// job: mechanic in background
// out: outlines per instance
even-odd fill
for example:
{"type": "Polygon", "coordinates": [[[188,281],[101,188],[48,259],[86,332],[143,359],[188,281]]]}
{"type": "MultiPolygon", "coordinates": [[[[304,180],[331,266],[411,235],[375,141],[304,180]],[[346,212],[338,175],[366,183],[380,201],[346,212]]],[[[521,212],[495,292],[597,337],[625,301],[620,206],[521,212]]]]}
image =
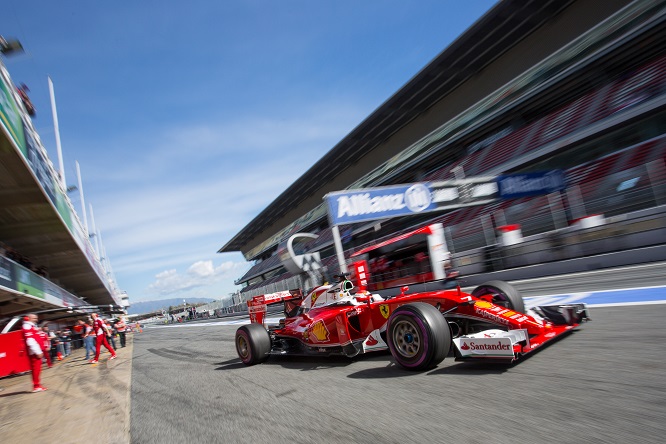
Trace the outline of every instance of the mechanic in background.
{"type": "Polygon", "coordinates": [[[67,357],[71,354],[71,332],[68,328],[64,328],[61,332],[60,336],[60,340],[63,346],[64,350],[64,356],[67,357]]]}
{"type": "MultiPolygon", "coordinates": [[[[115,326],[116,330],[118,333],[120,341],[120,345],[124,348],[126,345],[126,325],[122,317],[121,316],[117,322],[116,322],[115,326]]],[[[173,316],[171,316],[172,318],[173,320],[173,316]]]]}
{"type": "Polygon", "coordinates": [[[39,332],[40,336],[43,353],[47,363],[48,368],[52,368],[53,364],[52,363],[50,350],[51,348],[51,340],[48,326],[44,325],[39,332]]]}
{"type": "Polygon", "coordinates": [[[452,289],[457,288],[459,284],[458,279],[460,277],[460,273],[454,269],[450,260],[446,260],[444,267],[445,274],[444,285],[444,289],[452,289]]]}
{"type": "Polygon", "coordinates": [[[110,334],[108,337],[108,339],[110,343],[112,348],[116,351],[117,347],[115,340],[115,337],[117,333],[113,325],[110,321],[106,320],[106,325],[110,334]]]}
{"type": "Polygon", "coordinates": [[[85,360],[89,360],[95,353],[95,336],[93,332],[93,329],[88,320],[78,320],[79,323],[82,327],[82,333],[83,342],[85,349],[86,353],[85,360]]]}
{"type": "Polygon", "coordinates": [[[93,323],[93,330],[96,337],[96,351],[95,356],[93,360],[89,361],[92,364],[96,364],[98,361],[102,344],[111,354],[110,360],[117,358],[115,350],[109,345],[107,338],[111,334],[108,327],[104,321],[97,313],[92,313],[93,323]]]}
{"type": "Polygon", "coordinates": [[[41,386],[40,377],[43,355],[43,349],[41,343],[40,331],[37,326],[38,318],[36,314],[30,313],[24,317],[24,320],[22,326],[22,331],[29,357],[32,371],[33,388],[32,392],[40,392],[48,390],[45,387],[41,386]]]}

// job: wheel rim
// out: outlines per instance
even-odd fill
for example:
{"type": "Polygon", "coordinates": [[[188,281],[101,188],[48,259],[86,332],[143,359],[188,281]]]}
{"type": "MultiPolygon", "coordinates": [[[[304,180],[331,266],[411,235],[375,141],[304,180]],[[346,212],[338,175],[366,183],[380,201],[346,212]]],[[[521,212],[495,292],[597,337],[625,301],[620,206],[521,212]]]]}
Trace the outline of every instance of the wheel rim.
{"type": "Polygon", "coordinates": [[[414,358],[418,353],[422,342],[420,333],[414,324],[405,320],[400,320],[395,326],[393,333],[393,341],[398,352],[405,358],[414,358]]]}
{"type": "Polygon", "coordinates": [[[244,360],[248,358],[250,352],[248,343],[245,337],[243,336],[239,336],[237,340],[237,347],[238,353],[240,356],[242,360],[244,360]]]}

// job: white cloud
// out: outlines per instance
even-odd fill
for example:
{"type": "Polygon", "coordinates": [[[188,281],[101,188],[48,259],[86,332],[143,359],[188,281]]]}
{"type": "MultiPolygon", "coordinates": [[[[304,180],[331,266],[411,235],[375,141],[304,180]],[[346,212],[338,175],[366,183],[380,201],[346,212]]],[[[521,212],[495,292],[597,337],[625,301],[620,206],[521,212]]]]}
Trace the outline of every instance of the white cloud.
{"type": "Polygon", "coordinates": [[[214,275],[215,270],[214,269],[211,261],[198,261],[192,265],[188,268],[187,273],[200,278],[208,278],[214,275]]]}
{"type": "Polygon", "coordinates": [[[211,260],[206,261],[198,261],[192,264],[187,270],[185,274],[179,274],[176,269],[165,270],[155,275],[155,281],[149,285],[148,292],[160,296],[177,295],[181,296],[185,294],[192,296],[189,292],[201,287],[209,286],[223,279],[233,279],[235,273],[239,273],[245,266],[244,264],[228,261],[222,263],[215,268],[211,260]]]}

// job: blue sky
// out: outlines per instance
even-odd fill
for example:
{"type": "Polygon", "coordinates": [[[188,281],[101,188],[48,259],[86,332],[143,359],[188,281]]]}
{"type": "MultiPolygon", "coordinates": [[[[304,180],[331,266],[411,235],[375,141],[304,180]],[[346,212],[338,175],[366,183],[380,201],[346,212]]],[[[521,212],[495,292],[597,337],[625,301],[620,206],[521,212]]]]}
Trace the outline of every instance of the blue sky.
{"type": "MultiPolygon", "coordinates": [[[[20,39],[27,53],[3,60],[15,83],[27,83],[37,114],[33,122],[56,167],[57,157],[47,78],[53,79],[67,183],[76,184],[75,161],[80,163],[86,207],[91,204],[117,283],[135,302],[180,297],[224,298],[239,288],[232,283],[250,267],[240,253],[215,253],[221,247],[323,155],[494,5],[495,1],[413,0],[342,0],[132,1],[106,2],[74,0],[60,1],[4,0],[0,20],[0,34],[20,39]]],[[[79,194],[71,194],[72,202],[81,215],[79,194]]]]}

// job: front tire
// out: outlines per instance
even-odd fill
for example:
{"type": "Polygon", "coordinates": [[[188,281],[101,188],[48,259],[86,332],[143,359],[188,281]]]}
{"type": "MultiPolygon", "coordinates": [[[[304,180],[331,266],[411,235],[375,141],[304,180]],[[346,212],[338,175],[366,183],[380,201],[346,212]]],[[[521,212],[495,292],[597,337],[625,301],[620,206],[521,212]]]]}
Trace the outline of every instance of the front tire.
{"type": "Polygon", "coordinates": [[[391,352],[397,364],[408,370],[421,371],[436,367],[448,355],[451,344],[451,335],[449,327],[443,315],[433,306],[426,303],[418,302],[401,306],[395,309],[389,319],[387,327],[387,342],[391,352]]]}
{"type": "Polygon", "coordinates": [[[237,331],[235,337],[235,343],[237,352],[242,362],[247,365],[252,365],[264,362],[268,359],[271,348],[271,340],[267,330],[261,324],[251,323],[240,327],[237,331]]]}
{"type": "Polygon", "coordinates": [[[492,296],[492,303],[503,306],[517,312],[525,313],[525,309],[524,302],[522,297],[516,288],[504,281],[495,280],[484,283],[475,288],[471,294],[475,297],[480,298],[481,296],[490,295],[492,296]]]}

